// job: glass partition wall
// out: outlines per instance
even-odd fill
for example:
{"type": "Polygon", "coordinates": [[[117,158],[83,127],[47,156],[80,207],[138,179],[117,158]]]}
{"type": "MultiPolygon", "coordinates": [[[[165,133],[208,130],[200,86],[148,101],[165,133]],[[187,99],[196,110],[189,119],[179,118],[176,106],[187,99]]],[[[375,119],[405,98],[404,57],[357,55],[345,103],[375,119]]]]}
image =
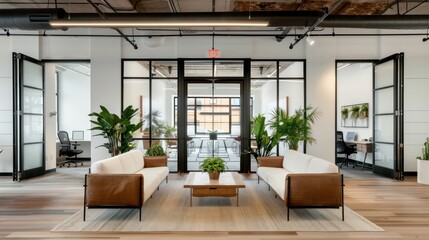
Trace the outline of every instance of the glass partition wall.
{"type": "MultiPolygon", "coordinates": [[[[140,110],[134,121],[143,120],[145,125],[134,135],[138,148],[143,151],[152,145],[157,144],[161,145],[167,153],[170,171],[175,172],[199,171],[199,163],[206,157],[218,156],[225,160],[230,171],[238,171],[243,172],[256,171],[256,160],[244,152],[250,148],[256,146],[250,135],[250,119],[258,114],[264,114],[268,119],[277,106],[292,114],[301,107],[305,106],[305,61],[218,59],[176,59],[174,60],[123,60],[123,109],[129,105],[140,110]]],[[[282,155],[286,146],[281,142],[278,147],[271,153],[275,155],[282,155]]],[[[304,146],[300,146],[300,151],[304,150],[304,146]]]]}
{"type": "MultiPolygon", "coordinates": [[[[289,61],[259,60],[251,62],[251,88],[252,108],[251,112],[253,117],[261,114],[265,116],[267,120],[271,118],[276,108],[280,108],[290,115],[294,114],[296,110],[305,106],[305,61],[289,61]]],[[[271,155],[284,155],[284,151],[289,147],[282,142],[280,142],[277,147],[272,150],[271,155]]],[[[257,168],[257,163],[253,156],[251,158],[251,171],[254,172],[257,168]]],[[[256,143],[253,137],[251,140],[251,147],[255,149],[256,143]]],[[[301,143],[298,150],[305,151],[305,145],[301,143]]],[[[268,129],[269,134],[272,130],[268,129]]]]}

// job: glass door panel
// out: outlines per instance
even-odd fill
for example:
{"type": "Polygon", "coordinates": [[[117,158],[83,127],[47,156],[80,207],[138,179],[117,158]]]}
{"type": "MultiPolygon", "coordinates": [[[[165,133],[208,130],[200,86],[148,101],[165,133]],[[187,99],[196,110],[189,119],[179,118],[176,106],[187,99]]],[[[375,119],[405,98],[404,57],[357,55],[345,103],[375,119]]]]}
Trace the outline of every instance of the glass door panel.
{"type": "Polygon", "coordinates": [[[44,135],[44,67],[43,63],[37,60],[21,54],[13,53],[14,87],[15,90],[14,95],[14,143],[15,147],[14,152],[13,180],[18,181],[42,175],[45,173],[44,148],[45,150],[44,135]]]}
{"type": "Polygon", "coordinates": [[[226,161],[229,170],[240,171],[240,151],[241,153],[240,136],[241,129],[240,121],[241,117],[240,104],[240,97],[241,87],[240,83],[214,83],[214,89],[212,83],[187,83],[187,90],[187,171],[199,171],[199,163],[208,157],[220,157],[226,161]]]}
{"type": "Polygon", "coordinates": [[[373,172],[392,178],[403,179],[403,108],[402,90],[403,82],[403,54],[395,54],[374,64],[373,70],[374,74],[374,88],[373,92],[374,98],[374,127],[373,131],[374,147],[374,163],[373,172]]]}

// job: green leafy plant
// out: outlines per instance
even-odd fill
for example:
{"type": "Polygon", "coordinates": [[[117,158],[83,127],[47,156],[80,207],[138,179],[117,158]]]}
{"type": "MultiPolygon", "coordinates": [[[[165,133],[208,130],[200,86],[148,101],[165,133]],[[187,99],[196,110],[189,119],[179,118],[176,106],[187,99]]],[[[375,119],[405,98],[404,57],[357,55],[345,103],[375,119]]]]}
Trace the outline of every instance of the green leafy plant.
{"type": "Polygon", "coordinates": [[[228,168],[224,160],[218,157],[213,157],[211,158],[207,158],[202,162],[201,162],[199,167],[202,171],[203,172],[213,173],[218,172],[222,172],[228,168]]]}
{"type": "Polygon", "coordinates": [[[427,138],[425,143],[424,144],[424,148],[422,150],[422,156],[418,156],[417,159],[422,160],[429,160],[429,138],[427,138]]]}
{"type": "Polygon", "coordinates": [[[360,107],[359,113],[359,117],[360,119],[364,119],[368,117],[368,104],[362,104],[360,107]]]}
{"type": "Polygon", "coordinates": [[[150,126],[152,133],[152,137],[161,137],[163,134],[164,124],[162,121],[161,117],[161,113],[159,110],[155,110],[150,113],[152,114],[145,114],[143,118],[147,124],[148,124],[144,130],[146,132],[148,132],[150,126]]]}
{"type": "Polygon", "coordinates": [[[346,120],[349,116],[349,108],[345,107],[341,110],[341,116],[344,122],[345,120],[346,122],[346,120]]]}
{"type": "Polygon", "coordinates": [[[147,149],[147,152],[146,150],[145,156],[166,156],[164,149],[163,150],[162,146],[158,145],[155,145],[147,149]]]}
{"type": "Polygon", "coordinates": [[[359,105],[354,105],[354,107],[353,105],[351,109],[351,113],[350,115],[353,120],[355,125],[356,125],[356,122],[359,117],[360,108],[359,105]]]}
{"type": "Polygon", "coordinates": [[[317,109],[314,109],[310,106],[303,109],[301,108],[296,111],[294,115],[290,116],[283,110],[279,108],[275,110],[271,113],[271,118],[267,124],[266,119],[264,115],[258,114],[251,122],[251,133],[255,138],[256,144],[256,148],[245,152],[251,154],[256,158],[263,156],[270,156],[273,148],[278,144],[282,137],[285,137],[284,142],[288,144],[290,149],[297,150],[300,141],[306,141],[311,144],[316,140],[312,137],[311,126],[319,116],[317,109]],[[267,128],[270,128],[270,134],[267,129],[267,128]]]}
{"type": "Polygon", "coordinates": [[[175,135],[177,131],[178,130],[174,127],[167,124],[166,124],[164,125],[163,126],[163,133],[164,137],[169,138],[175,137],[175,135]]]}
{"type": "Polygon", "coordinates": [[[255,137],[256,145],[255,149],[252,148],[245,153],[249,153],[255,157],[255,159],[262,156],[270,156],[272,150],[277,144],[283,134],[273,130],[271,134],[268,133],[267,128],[266,117],[261,114],[259,114],[251,120],[251,134],[255,137]]]}
{"type": "Polygon", "coordinates": [[[294,115],[290,116],[283,111],[282,109],[278,109],[272,113],[273,116],[269,124],[271,129],[279,134],[286,139],[283,141],[289,145],[289,149],[297,150],[300,141],[305,141],[311,144],[317,141],[313,138],[311,129],[312,125],[318,119],[319,115],[318,111],[311,106],[307,106],[307,107],[296,110],[294,115]]]}
{"type": "Polygon", "coordinates": [[[141,121],[136,124],[131,123],[132,116],[135,116],[139,109],[134,109],[130,106],[123,110],[120,117],[114,113],[110,113],[104,106],[100,106],[101,110],[99,113],[95,112],[90,113],[89,116],[93,116],[96,117],[96,120],[89,120],[96,126],[89,130],[98,130],[102,132],[93,136],[102,136],[109,141],[97,147],[106,147],[113,157],[121,153],[127,152],[135,147],[135,145],[132,141],[132,134],[136,131],[141,128],[143,122],[141,121]]]}

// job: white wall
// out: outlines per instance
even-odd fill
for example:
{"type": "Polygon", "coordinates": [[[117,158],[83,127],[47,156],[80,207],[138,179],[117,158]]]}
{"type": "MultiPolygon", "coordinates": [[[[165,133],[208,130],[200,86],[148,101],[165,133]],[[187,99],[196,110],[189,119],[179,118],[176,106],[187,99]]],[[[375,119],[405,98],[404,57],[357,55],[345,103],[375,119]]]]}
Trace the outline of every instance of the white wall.
{"type": "MultiPolygon", "coordinates": [[[[396,36],[376,37],[371,36],[361,37],[320,37],[314,36],[316,43],[312,46],[307,46],[305,41],[301,41],[291,51],[288,47],[293,40],[289,37],[279,43],[273,38],[262,37],[246,38],[216,37],[215,47],[221,51],[221,57],[284,59],[307,59],[307,103],[319,108],[322,117],[316,122],[313,132],[318,143],[307,147],[307,153],[335,162],[335,59],[379,59],[397,52],[405,51],[405,70],[406,108],[405,116],[407,123],[405,130],[406,136],[405,147],[407,171],[415,171],[415,156],[419,154],[417,143],[423,142],[426,133],[425,129],[417,128],[411,116],[419,110],[411,109],[420,105],[415,101],[428,102],[429,95],[422,94],[420,100],[406,89],[417,88],[421,82],[426,81],[429,75],[429,49],[426,43],[421,42],[422,37],[412,36],[400,37],[396,36]]],[[[98,110],[100,104],[106,105],[115,112],[119,112],[121,99],[120,98],[120,58],[190,58],[194,57],[203,58],[207,57],[207,50],[211,48],[211,37],[181,38],[166,38],[162,46],[151,48],[139,43],[139,49],[135,50],[126,42],[118,38],[90,38],[89,48],[83,39],[75,39],[80,45],[70,43],[68,51],[61,51],[61,57],[75,59],[90,56],[92,66],[91,91],[91,111],[98,110]]],[[[60,50],[63,46],[61,40],[54,37],[49,37],[49,46],[44,38],[41,39],[43,48],[43,58],[59,57],[54,48],[60,50]]],[[[336,33],[389,33],[394,31],[382,30],[336,29],[336,33]]],[[[94,151],[92,157],[97,160],[108,155],[104,149],[99,148],[94,151]]],[[[97,140],[92,146],[96,146],[104,141],[97,140]]],[[[331,33],[331,29],[327,29],[325,33],[331,33]]],[[[24,50],[26,45],[19,44],[24,50]]],[[[6,41],[6,46],[13,43],[6,41]]],[[[112,33],[112,29],[105,32],[112,33]]],[[[7,61],[8,56],[3,58],[7,61]]],[[[425,115],[427,110],[423,109],[425,115]]]]}
{"type": "Polygon", "coordinates": [[[89,141],[91,140],[91,132],[89,129],[91,128],[90,117],[87,115],[91,112],[90,105],[90,76],[86,75],[66,69],[58,71],[58,101],[59,105],[58,109],[59,125],[59,130],[68,132],[71,139],[72,135],[72,131],[79,130],[84,130],[84,140],[89,141]]]}
{"type": "MultiPolygon", "coordinates": [[[[360,63],[350,63],[350,65],[341,69],[337,70],[337,131],[343,131],[345,137],[347,132],[357,132],[356,140],[369,139],[372,135],[373,126],[372,125],[372,111],[373,107],[372,90],[372,62],[360,63]],[[368,127],[362,128],[346,127],[342,127],[341,107],[361,103],[368,103],[369,109],[369,114],[367,119],[368,123],[368,127]]],[[[360,153],[353,154],[350,158],[360,161],[364,161],[365,153],[360,153]]],[[[366,162],[371,163],[372,161],[372,154],[367,154],[366,162]]]]}
{"type": "MultiPolygon", "coordinates": [[[[90,48],[91,70],[91,112],[100,112],[100,105],[105,106],[111,112],[120,115],[121,103],[121,38],[91,38],[90,48]]],[[[97,148],[96,147],[106,142],[106,139],[100,136],[92,136],[91,141],[91,162],[95,162],[110,156],[107,149],[103,147],[97,148]]],[[[104,33],[108,30],[93,30],[93,33],[104,33]]],[[[98,133],[93,131],[93,135],[98,133]]]]}

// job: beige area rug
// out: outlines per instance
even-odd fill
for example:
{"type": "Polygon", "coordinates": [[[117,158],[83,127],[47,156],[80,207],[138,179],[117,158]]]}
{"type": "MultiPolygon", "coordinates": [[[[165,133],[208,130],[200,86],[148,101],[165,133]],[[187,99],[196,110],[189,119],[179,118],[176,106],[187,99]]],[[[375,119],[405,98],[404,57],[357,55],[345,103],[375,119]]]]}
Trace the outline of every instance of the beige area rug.
{"type": "Polygon", "coordinates": [[[152,198],[145,203],[142,212],[142,222],[138,221],[138,209],[88,209],[86,223],[82,220],[83,210],[79,211],[52,229],[52,231],[81,231],[90,232],[94,231],[107,232],[147,232],[204,231],[249,231],[253,232],[262,231],[384,231],[384,230],[347,207],[345,209],[345,222],[341,221],[341,209],[294,209],[290,211],[290,221],[286,221],[286,208],[281,200],[275,197],[273,191],[268,191],[267,185],[262,182],[258,185],[256,180],[244,180],[246,188],[240,190],[240,207],[236,207],[236,198],[207,197],[203,198],[193,198],[193,208],[189,203],[189,189],[183,189],[184,178],[180,180],[170,180],[168,184],[162,183],[159,191],[155,192],[152,198]]]}

